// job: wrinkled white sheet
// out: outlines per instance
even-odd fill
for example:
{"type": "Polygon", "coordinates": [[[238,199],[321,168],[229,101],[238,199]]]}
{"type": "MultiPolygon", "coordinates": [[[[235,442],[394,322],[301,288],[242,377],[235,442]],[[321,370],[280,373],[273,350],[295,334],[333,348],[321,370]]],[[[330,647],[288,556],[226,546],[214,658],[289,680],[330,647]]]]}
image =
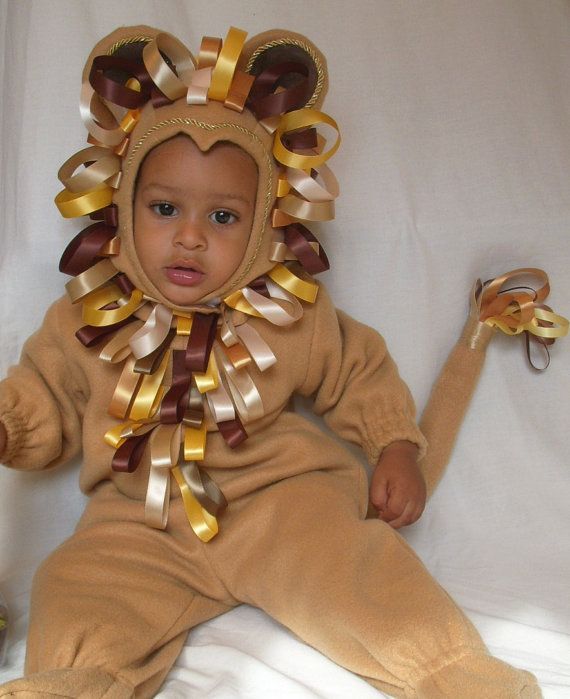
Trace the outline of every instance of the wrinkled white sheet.
{"type": "MultiPolygon", "coordinates": [[[[358,0],[346,4],[337,0],[258,1],[126,0],[0,0],[1,157],[0,162],[0,321],[2,373],[17,358],[23,339],[39,324],[47,303],[61,294],[64,280],[56,268],[63,247],[82,224],[61,219],[52,203],[60,164],[85,141],[78,113],[79,78],[85,57],[96,40],[119,24],[147,23],[162,27],[196,49],[203,34],[223,36],[231,24],[255,33],[278,25],[306,33],[328,56],[331,84],[325,110],[338,120],[345,141],[332,163],[342,189],[335,222],[318,230],[334,267],[325,277],[339,306],[383,332],[421,410],[436,374],[462,327],[471,283],[524,265],[547,270],[553,287],[549,303],[563,315],[570,315],[570,90],[570,7],[565,0],[455,0],[358,0]]],[[[569,339],[555,343],[550,369],[539,375],[526,366],[521,338],[494,338],[479,386],[445,478],[420,522],[405,533],[428,567],[474,620],[495,655],[536,672],[547,699],[570,698],[570,584],[569,339]]],[[[258,610],[243,606],[193,631],[159,698],[295,697],[301,699],[382,696],[305,645],[258,610]]],[[[0,682],[21,673],[30,578],[38,561],[71,531],[83,505],[73,466],[49,474],[0,473],[0,588],[9,601],[13,622],[8,666],[0,672],[0,682]]]]}

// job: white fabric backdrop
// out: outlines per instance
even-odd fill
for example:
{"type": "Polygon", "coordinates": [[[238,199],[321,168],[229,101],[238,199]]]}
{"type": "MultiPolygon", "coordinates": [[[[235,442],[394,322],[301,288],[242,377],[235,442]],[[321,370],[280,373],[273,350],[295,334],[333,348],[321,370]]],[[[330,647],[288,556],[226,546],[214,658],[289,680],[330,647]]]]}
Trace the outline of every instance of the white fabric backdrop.
{"type": "MultiPolygon", "coordinates": [[[[175,34],[196,51],[203,34],[224,36],[230,24],[254,33],[279,25],[307,34],[328,56],[331,83],[325,110],[338,120],[345,141],[332,163],[342,188],[335,221],[319,233],[335,270],[325,275],[338,305],[383,332],[420,408],[464,321],[471,283],[525,265],[546,269],[552,283],[551,305],[564,316],[570,313],[569,173],[570,169],[570,5],[564,0],[316,0],[262,1],[126,0],[0,0],[1,157],[0,256],[1,273],[0,318],[2,372],[17,359],[23,339],[39,324],[47,304],[61,294],[64,280],[57,270],[59,255],[81,223],[62,220],[52,203],[60,164],[83,144],[85,135],[77,111],[82,64],[95,41],[119,24],[151,23],[175,34]]],[[[405,533],[433,573],[469,613],[496,655],[537,673],[547,699],[570,697],[570,492],[569,451],[570,339],[554,345],[552,364],[544,374],[533,373],[525,364],[521,338],[494,338],[480,384],[446,476],[421,521],[405,533]]],[[[296,697],[300,699],[381,696],[367,685],[305,646],[258,611],[244,606],[194,631],[159,697],[296,697]]],[[[83,505],[73,466],[55,473],[32,475],[0,471],[0,587],[10,604],[13,622],[9,664],[0,681],[21,672],[29,577],[40,559],[71,531],[83,505]]]]}

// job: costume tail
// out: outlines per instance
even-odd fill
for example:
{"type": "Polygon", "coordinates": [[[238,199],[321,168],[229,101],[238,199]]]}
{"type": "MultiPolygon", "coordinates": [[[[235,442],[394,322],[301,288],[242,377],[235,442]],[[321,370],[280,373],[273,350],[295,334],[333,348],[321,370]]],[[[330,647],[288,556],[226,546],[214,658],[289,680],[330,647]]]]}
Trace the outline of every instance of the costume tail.
{"type": "Polygon", "coordinates": [[[426,482],[429,497],[441,479],[449,460],[464,417],[474,392],[484,363],[487,347],[497,328],[509,335],[525,334],[528,360],[533,368],[540,371],[545,369],[549,362],[548,345],[568,333],[569,322],[543,303],[550,290],[547,274],[540,269],[524,268],[512,271],[483,284],[478,279],[472,292],[469,317],[460,338],[448,357],[442,370],[434,385],[420,421],[420,427],[428,442],[428,450],[421,464],[426,482]],[[548,359],[543,367],[536,367],[531,356],[531,341],[539,343],[548,359]],[[511,286],[511,282],[518,278],[524,278],[524,286],[511,286]],[[539,289],[526,285],[538,279],[539,289]]]}

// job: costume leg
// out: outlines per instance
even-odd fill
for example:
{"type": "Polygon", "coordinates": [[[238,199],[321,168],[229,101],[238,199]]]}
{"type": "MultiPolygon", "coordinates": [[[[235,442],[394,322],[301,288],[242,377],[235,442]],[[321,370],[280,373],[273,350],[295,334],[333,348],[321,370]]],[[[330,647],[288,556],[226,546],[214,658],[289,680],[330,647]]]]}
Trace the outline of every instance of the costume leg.
{"type": "Polygon", "coordinates": [[[203,546],[189,529],[179,501],[173,501],[171,509],[172,527],[166,532],[152,530],[142,522],[144,504],[124,498],[110,486],[103,495],[90,504],[77,532],[50,556],[39,569],[34,582],[26,664],[26,678],[5,685],[0,691],[0,697],[17,696],[23,699],[49,696],[116,699],[154,696],[181,649],[189,628],[229,609],[232,603],[226,591],[209,571],[210,567],[202,552],[203,546]]]}
{"type": "Polygon", "coordinates": [[[262,608],[328,657],[362,676],[379,689],[394,696],[439,699],[503,699],[542,696],[533,677],[491,657],[474,627],[432,577],[402,537],[382,521],[363,520],[366,509],[366,483],[353,483],[353,490],[360,490],[360,502],[352,496],[343,479],[331,473],[313,472],[281,481],[243,503],[240,511],[234,502],[222,537],[211,543],[217,564],[227,571],[226,581],[233,596],[262,608]]]}

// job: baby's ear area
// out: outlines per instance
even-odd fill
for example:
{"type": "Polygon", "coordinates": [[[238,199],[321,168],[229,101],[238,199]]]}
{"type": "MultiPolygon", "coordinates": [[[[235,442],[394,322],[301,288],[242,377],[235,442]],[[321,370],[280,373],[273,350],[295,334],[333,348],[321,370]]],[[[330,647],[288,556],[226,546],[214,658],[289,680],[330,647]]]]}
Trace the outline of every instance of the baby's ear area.
{"type": "Polygon", "coordinates": [[[83,71],[82,78],[83,82],[88,81],[91,71],[93,62],[96,57],[103,56],[114,56],[128,60],[137,61],[141,59],[143,47],[163,31],[162,30],[144,25],[138,25],[136,26],[129,26],[119,27],[99,41],[93,48],[87,60],[83,71]]]}
{"type": "Polygon", "coordinates": [[[274,29],[259,34],[249,39],[244,45],[237,68],[256,77],[247,105],[260,120],[277,112],[282,113],[304,108],[321,108],[328,86],[328,76],[326,60],[318,48],[303,35],[286,30],[274,29]],[[281,108],[277,110],[273,102],[277,102],[281,108]]]}

